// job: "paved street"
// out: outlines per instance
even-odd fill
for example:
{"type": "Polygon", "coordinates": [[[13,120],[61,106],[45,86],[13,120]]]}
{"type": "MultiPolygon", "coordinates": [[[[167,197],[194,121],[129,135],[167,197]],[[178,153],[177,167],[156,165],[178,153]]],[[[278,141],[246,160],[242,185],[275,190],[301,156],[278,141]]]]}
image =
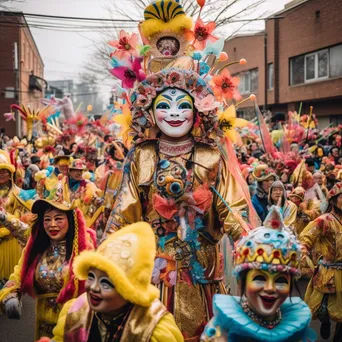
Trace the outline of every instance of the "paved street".
{"type": "Polygon", "coordinates": [[[22,317],[20,321],[16,320],[10,320],[5,317],[0,315],[0,342],[30,342],[34,341],[35,314],[35,300],[27,296],[23,297],[23,306],[22,317]]]}

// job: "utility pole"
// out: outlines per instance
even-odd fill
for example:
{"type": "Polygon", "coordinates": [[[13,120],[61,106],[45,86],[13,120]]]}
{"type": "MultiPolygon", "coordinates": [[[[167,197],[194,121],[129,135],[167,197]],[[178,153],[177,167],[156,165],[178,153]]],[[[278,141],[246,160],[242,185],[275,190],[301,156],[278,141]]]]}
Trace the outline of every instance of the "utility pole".
{"type": "MultiPolygon", "coordinates": [[[[19,69],[19,53],[18,42],[14,42],[13,50],[14,56],[14,65],[13,67],[15,75],[15,101],[17,105],[20,105],[20,81],[19,76],[20,78],[19,69]]],[[[19,114],[17,110],[16,115],[16,134],[19,138],[21,135],[21,119],[19,114]]]]}

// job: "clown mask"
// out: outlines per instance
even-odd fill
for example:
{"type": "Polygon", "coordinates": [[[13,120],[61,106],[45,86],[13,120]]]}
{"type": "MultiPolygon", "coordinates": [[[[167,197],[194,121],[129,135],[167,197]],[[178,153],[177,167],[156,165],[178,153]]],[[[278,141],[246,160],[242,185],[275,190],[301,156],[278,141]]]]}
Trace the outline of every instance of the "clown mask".
{"type": "Polygon", "coordinates": [[[97,312],[107,315],[111,315],[119,310],[128,303],[125,299],[124,300],[116,290],[115,286],[106,273],[96,268],[90,268],[88,272],[88,277],[85,283],[85,287],[87,294],[88,302],[91,309],[97,312]]]}
{"type": "Polygon", "coordinates": [[[257,270],[251,270],[247,272],[246,285],[246,290],[245,294],[249,308],[253,311],[260,317],[266,320],[273,320],[276,316],[277,311],[289,295],[290,291],[291,275],[284,273],[276,273],[272,274],[267,271],[257,270]]]}
{"type": "Polygon", "coordinates": [[[155,100],[153,107],[154,114],[156,123],[161,132],[168,137],[177,138],[183,137],[187,135],[193,127],[194,119],[194,105],[191,96],[179,89],[170,88],[163,91],[155,100]]]}

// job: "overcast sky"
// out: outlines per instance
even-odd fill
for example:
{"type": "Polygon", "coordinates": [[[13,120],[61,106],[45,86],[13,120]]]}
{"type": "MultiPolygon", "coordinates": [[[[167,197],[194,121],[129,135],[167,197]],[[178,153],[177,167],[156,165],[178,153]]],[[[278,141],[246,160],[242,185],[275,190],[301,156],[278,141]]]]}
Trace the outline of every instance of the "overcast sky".
{"type": "MultiPolygon", "coordinates": [[[[92,40],[101,40],[100,34],[95,32],[67,32],[55,31],[44,29],[30,28],[45,64],[44,75],[47,80],[73,79],[77,81],[77,77],[89,60],[93,46],[92,40]]],[[[132,6],[132,0],[27,0],[19,3],[14,2],[8,5],[11,9],[19,10],[25,13],[79,17],[111,18],[106,7],[112,2],[122,4],[125,6],[132,6]]],[[[253,15],[257,15],[266,11],[269,15],[282,9],[289,0],[266,0],[266,3],[261,6],[253,15]]],[[[258,21],[246,28],[249,30],[262,30],[264,27],[264,21],[258,21]]],[[[242,9],[248,3],[253,2],[253,0],[241,0],[240,5],[242,9]]],[[[109,75],[108,80],[108,84],[112,84],[113,80],[109,75]]],[[[36,18],[35,21],[39,22],[42,19],[36,18]]],[[[229,28],[227,28],[227,34],[229,34],[229,28]]],[[[29,24],[33,21],[29,19],[29,24]]]]}

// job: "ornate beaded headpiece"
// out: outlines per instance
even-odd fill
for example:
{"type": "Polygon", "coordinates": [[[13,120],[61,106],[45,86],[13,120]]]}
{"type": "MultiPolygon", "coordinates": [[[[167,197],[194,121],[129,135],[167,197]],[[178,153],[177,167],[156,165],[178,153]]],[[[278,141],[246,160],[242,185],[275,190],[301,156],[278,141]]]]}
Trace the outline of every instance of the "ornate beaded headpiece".
{"type": "Polygon", "coordinates": [[[291,231],[285,228],[280,211],[277,207],[272,206],[263,226],[256,228],[240,241],[235,251],[234,257],[235,267],[234,272],[238,274],[245,270],[254,269],[259,269],[268,271],[272,273],[283,272],[290,273],[296,276],[300,274],[299,266],[301,253],[300,245],[295,236],[291,231]]]}
{"type": "Polygon", "coordinates": [[[209,142],[212,131],[218,132],[218,123],[217,110],[219,103],[215,101],[212,91],[204,79],[199,76],[196,72],[171,68],[149,75],[144,81],[140,83],[131,95],[132,109],[132,122],[131,127],[139,134],[145,129],[154,126],[154,119],[151,110],[152,104],[158,93],[168,88],[176,88],[186,91],[194,100],[194,105],[197,111],[198,119],[201,123],[199,127],[201,131],[201,139],[209,142]],[[203,105],[206,101],[207,106],[203,105]],[[209,107],[210,100],[212,102],[209,107]]]}

